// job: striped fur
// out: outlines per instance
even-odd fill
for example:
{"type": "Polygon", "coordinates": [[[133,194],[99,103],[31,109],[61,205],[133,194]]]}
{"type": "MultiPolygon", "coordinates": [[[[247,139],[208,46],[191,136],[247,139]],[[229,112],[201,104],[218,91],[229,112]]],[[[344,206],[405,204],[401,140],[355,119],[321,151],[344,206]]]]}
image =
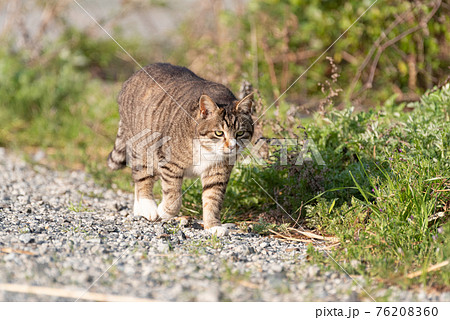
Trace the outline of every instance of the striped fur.
{"type": "Polygon", "coordinates": [[[124,168],[126,165],[126,141],[123,136],[123,134],[122,121],[119,121],[119,126],[113,150],[111,152],[108,157],[108,163],[107,161],[108,167],[112,170],[116,170],[124,168]]]}
{"type": "Polygon", "coordinates": [[[203,192],[202,196],[204,225],[208,228],[220,225],[220,212],[228,180],[236,157],[253,135],[252,113],[252,97],[248,96],[239,100],[223,85],[202,79],[186,68],[163,64],[153,64],[137,72],[125,82],[118,98],[120,118],[119,126],[114,148],[108,158],[108,166],[112,169],[119,169],[127,165],[131,166],[135,187],[135,215],[142,215],[152,221],[169,218],[178,214],[182,201],[182,182],[185,177],[200,176],[202,180],[203,192]],[[163,196],[161,203],[156,207],[153,194],[153,187],[156,179],[161,179],[163,196]]]}

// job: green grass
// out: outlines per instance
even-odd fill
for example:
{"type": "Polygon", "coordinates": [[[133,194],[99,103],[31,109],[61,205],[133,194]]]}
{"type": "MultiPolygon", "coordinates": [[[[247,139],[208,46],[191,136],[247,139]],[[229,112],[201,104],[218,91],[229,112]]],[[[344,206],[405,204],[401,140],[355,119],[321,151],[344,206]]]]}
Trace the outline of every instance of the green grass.
{"type": "Polygon", "coordinates": [[[69,202],[69,206],[68,208],[70,211],[78,213],[79,212],[88,212],[93,210],[91,209],[84,204],[82,198],[78,203],[74,203],[71,201],[69,202]]]}
{"type": "Polygon", "coordinates": [[[120,83],[110,83],[91,78],[88,72],[79,69],[75,63],[75,57],[68,57],[57,59],[46,65],[37,65],[23,68],[29,58],[24,54],[12,55],[0,49],[0,79],[2,84],[0,88],[0,120],[2,124],[0,131],[0,146],[5,146],[11,149],[20,149],[32,154],[39,149],[44,149],[46,154],[44,163],[59,169],[84,169],[91,173],[97,181],[106,186],[116,185],[124,190],[131,190],[131,181],[127,173],[106,171],[106,158],[113,146],[119,117],[115,99],[120,88],[120,83]]]}
{"type": "MultiPolygon", "coordinates": [[[[357,147],[353,149],[358,159],[355,163],[358,167],[348,166],[347,173],[354,183],[347,185],[356,187],[357,194],[351,195],[351,199],[339,206],[335,206],[330,210],[331,200],[323,196],[317,203],[307,206],[306,215],[309,226],[338,237],[340,241],[340,247],[333,253],[334,257],[348,272],[408,285],[419,283],[430,286],[449,288],[450,283],[449,266],[435,272],[424,272],[429,266],[448,260],[450,255],[448,218],[450,214],[450,122],[449,118],[450,90],[448,85],[441,90],[422,97],[422,102],[407,106],[413,110],[409,113],[399,112],[388,108],[378,111],[378,115],[365,124],[366,130],[352,130],[351,138],[357,147]],[[424,270],[423,276],[410,280],[405,275],[417,270],[424,270]],[[349,262],[353,260],[361,262],[356,267],[349,262]],[[371,151],[375,147],[376,153],[374,158],[371,151]]],[[[333,264],[329,259],[325,259],[326,263],[333,264]]]]}

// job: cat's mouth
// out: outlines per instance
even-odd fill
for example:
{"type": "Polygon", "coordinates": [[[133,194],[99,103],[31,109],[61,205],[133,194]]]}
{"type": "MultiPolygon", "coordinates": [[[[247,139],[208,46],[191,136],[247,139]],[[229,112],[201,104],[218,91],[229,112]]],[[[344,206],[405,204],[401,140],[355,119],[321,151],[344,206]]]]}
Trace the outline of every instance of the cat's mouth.
{"type": "Polygon", "coordinates": [[[244,148],[239,145],[234,146],[236,147],[231,148],[227,147],[224,143],[218,143],[220,144],[208,145],[204,145],[204,151],[210,155],[212,156],[227,157],[231,157],[236,156],[241,153],[243,149],[244,148]]]}
{"type": "Polygon", "coordinates": [[[231,156],[235,155],[240,154],[242,150],[241,149],[240,147],[237,147],[233,149],[220,149],[218,153],[223,155],[226,156],[231,156]]]}

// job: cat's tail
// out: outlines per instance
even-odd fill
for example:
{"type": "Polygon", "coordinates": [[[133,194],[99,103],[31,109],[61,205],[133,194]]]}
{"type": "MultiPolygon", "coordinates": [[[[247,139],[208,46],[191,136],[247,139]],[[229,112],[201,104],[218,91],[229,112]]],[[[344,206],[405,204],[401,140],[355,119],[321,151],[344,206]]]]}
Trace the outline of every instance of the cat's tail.
{"type": "Polygon", "coordinates": [[[123,130],[122,125],[122,121],[119,121],[119,127],[118,131],[113,150],[111,152],[108,157],[107,166],[112,170],[118,170],[124,168],[126,165],[126,141],[123,130]]]}

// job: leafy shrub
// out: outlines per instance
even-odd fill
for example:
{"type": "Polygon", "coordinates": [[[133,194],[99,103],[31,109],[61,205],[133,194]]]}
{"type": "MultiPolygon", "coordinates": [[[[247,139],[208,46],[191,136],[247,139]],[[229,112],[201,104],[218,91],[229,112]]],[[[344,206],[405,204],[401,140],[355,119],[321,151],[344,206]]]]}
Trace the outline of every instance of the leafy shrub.
{"type": "Polygon", "coordinates": [[[399,1],[377,2],[354,24],[352,24],[374,1],[333,1],[273,0],[255,1],[231,10],[203,6],[205,12],[198,13],[202,18],[193,17],[184,23],[180,31],[183,39],[179,48],[175,48],[174,59],[189,65],[196,71],[216,80],[235,86],[244,76],[257,87],[270,104],[312,65],[310,70],[289,90],[289,95],[283,97],[292,103],[309,107],[316,106],[322,95],[317,84],[324,82],[324,75],[330,77],[333,71],[324,60],[314,61],[333,43],[327,55],[333,58],[341,72],[339,86],[345,90],[337,101],[349,101],[358,106],[376,105],[388,99],[395,90],[400,100],[407,101],[418,99],[418,95],[447,78],[450,57],[447,43],[450,39],[450,18],[448,6],[436,1],[399,1]],[[345,35],[341,36],[349,26],[353,25],[345,35]]]}

